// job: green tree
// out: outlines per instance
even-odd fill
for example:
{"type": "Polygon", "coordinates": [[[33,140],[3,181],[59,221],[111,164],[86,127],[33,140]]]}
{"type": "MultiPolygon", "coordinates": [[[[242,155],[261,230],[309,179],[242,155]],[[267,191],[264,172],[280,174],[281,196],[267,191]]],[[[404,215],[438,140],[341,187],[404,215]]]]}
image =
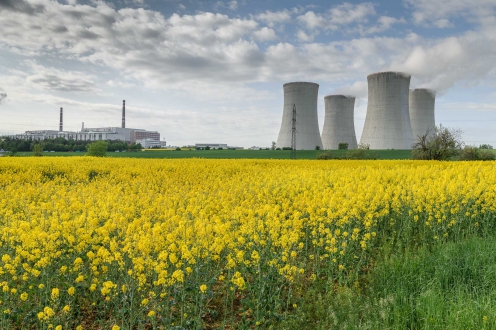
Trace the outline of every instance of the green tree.
{"type": "Polygon", "coordinates": [[[87,152],[86,154],[87,156],[104,157],[107,151],[107,143],[103,141],[96,141],[86,146],[87,152]]]}
{"type": "Polygon", "coordinates": [[[43,152],[43,147],[42,145],[38,143],[37,145],[36,143],[33,147],[34,156],[42,156],[43,152]]]}
{"type": "Polygon", "coordinates": [[[419,140],[412,146],[412,158],[420,160],[448,160],[453,157],[458,155],[461,151],[464,144],[461,139],[462,133],[461,129],[448,128],[440,125],[434,128],[434,133],[431,135],[429,130],[423,135],[419,137],[419,140]]]}

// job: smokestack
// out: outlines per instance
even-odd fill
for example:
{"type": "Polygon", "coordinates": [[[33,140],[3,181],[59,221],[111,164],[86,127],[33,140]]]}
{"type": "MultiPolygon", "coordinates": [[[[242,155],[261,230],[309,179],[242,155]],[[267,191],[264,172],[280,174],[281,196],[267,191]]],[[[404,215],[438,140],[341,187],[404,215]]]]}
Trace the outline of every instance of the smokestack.
{"type": "Polygon", "coordinates": [[[61,133],[63,130],[63,109],[61,106],[60,111],[60,115],[59,130],[61,133]]]}
{"type": "Polygon", "coordinates": [[[82,122],[82,130],[84,130],[84,122],[82,122]]]}
{"type": "Polygon", "coordinates": [[[123,100],[122,113],[122,128],[125,128],[125,100],[123,100]]]}

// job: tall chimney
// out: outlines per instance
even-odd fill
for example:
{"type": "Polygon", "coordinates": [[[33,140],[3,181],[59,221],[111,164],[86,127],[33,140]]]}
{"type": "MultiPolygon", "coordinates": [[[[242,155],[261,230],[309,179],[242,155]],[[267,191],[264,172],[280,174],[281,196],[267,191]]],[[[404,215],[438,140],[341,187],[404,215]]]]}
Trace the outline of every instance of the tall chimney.
{"type": "Polygon", "coordinates": [[[84,122],[82,122],[82,130],[84,130],[84,122]]]}
{"type": "Polygon", "coordinates": [[[122,128],[125,128],[125,100],[123,100],[122,113],[122,128]]]}
{"type": "Polygon", "coordinates": [[[63,109],[61,106],[60,111],[60,116],[59,131],[62,132],[63,130],[63,109]]]}

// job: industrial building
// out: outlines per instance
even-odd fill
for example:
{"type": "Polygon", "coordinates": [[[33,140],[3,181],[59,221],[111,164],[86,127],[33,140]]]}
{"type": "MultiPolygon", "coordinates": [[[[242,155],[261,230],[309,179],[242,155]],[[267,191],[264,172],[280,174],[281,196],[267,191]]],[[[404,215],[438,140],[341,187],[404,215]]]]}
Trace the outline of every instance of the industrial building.
{"type": "Polygon", "coordinates": [[[366,118],[360,142],[369,145],[371,149],[411,149],[413,144],[413,137],[409,111],[409,93],[410,75],[398,72],[380,72],[372,74],[367,77],[368,83],[368,101],[366,118]]]}
{"type": "Polygon", "coordinates": [[[322,132],[322,141],[324,149],[337,149],[340,143],[348,143],[348,149],[357,149],[357,142],[354,124],[354,113],[355,97],[340,95],[329,95],[324,97],[325,107],[325,115],[324,124],[322,132]]]}
{"type": "Polygon", "coordinates": [[[308,82],[291,82],[283,85],[284,95],[284,103],[282,121],[279,134],[277,141],[277,147],[281,148],[288,147],[292,147],[293,119],[293,109],[296,108],[296,150],[313,150],[317,147],[322,149],[322,142],[318,123],[317,106],[319,84],[308,82]]]}
{"type": "Polygon", "coordinates": [[[434,113],[435,105],[435,91],[427,89],[415,89],[409,91],[409,112],[414,142],[418,142],[419,137],[428,133],[430,137],[434,134],[435,122],[435,117],[434,113]]]}
{"type": "MultiPolygon", "coordinates": [[[[17,134],[9,136],[10,138],[40,140],[51,139],[61,137],[67,139],[80,140],[85,141],[110,140],[114,141],[118,140],[130,143],[146,140],[147,139],[157,141],[160,145],[160,133],[156,131],[150,131],[143,129],[125,128],[125,101],[124,99],[122,109],[122,122],[121,127],[107,127],[85,128],[83,123],[80,131],[63,131],[63,108],[60,108],[60,112],[59,131],[53,130],[47,130],[27,131],[22,134],[17,134]]],[[[152,142],[147,143],[151,144],[152,142]]]]}

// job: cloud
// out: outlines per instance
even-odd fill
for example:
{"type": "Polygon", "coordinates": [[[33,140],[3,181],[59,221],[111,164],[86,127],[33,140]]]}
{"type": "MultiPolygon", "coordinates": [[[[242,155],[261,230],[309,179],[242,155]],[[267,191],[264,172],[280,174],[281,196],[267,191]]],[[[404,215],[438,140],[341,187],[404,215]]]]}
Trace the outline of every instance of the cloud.
{"type": "Polygon", "coordinates": [[[367,82],[364,80],[360,81],[357,81],[351,84],[347,84],[341,87],[340,87],[333,92],[333,94],[340,94],[349,96],[353,96],[357,98],[361,98],[363,99],[367,98],[368,91],[367,82]]]}
{"type": "Polygon", "coordinates": [[[25,63],[33,74],[28,75],[26,78],[27,83],[37,88],[48,90],[65,92],[88,93],[92,93],[100,91],[96,87],[93,81],[96,77],[88,75],[84,73],[76,71],[65,71],[53,68],[47,68],[33,61],[27,60],[25,63]]]}
{"type": "Polygon", "coordinates": [[[6,93],[0,90],[0,104],[6,99],[7,95],[6,93]]]}
{"type": "Polygon", "coordinates": [[[412,18],[414,23],[432,25],[442,28],[451,26],[452,24],[449,20],[450,18],[463,17],[476,21],[482,17],[494,16],[494,11],[496,7],[496,0],[479,0],[475,1],[471,0],[405,0],[406,5],[411,8],[413,8],[412,18]]]}
{"type": "Polygon", "coordinates": [[[368,17],[376,14],[373,3],[365,3],[354,5],[350,3],[346,3],[334,7],[324,14],[317,14],[311,10],[302,15],[298,16],[298,20],[302,23],[309,29],[336,30],[341,26],[364,22],[368,22],[368,17]]]}
{"type": "Polygon", "coordinates": [[[269,11],[268,10],[264,13],[261,13],[255,16],[256,19],[260,21],[265,22],[269,27],[273,27],[276,25],[286,23],[290,21],[292,17],[292,15],[296,12],[285,9],[285,10],[275,12],[269,11]]]}
{"type": "Polygon", "coordinates": [[[262,41],[271,41],[277,39],[277,36],[274,30],[270,28],[266,27],[263,27],[263,28],[254,32],[253,34],[255,38],[256,39],[262,41]]]}
{"type": "Polygon", "coordinates": [[[236,1],[230,1],[228,4],[228,8],[232,10],[237,10],[238,6],[238,2],[236,1]]]}
{"type": "MultiPolygon", "coordinates": [[[[407,71],[415,76],[415,83],[432,88],[446,89],[459,82],[478,82],[495,68],[496,40],[496,23],[494,17],[483,17],[479,30],[448,38],[426,39],[414,34],[393,38],[375,36],[323,43],[312,41],[319,29],[330,29],[334,26],[354,26],[363,24],[362,35],[377,33],[404,21],[395,17],[382,16],[370,23],[375,16],[374,6],[368,3],[356,5],[346,4],[334,7],[322,15],[311,11],[303,14],[308,20],[304,25],[312,31],[298,31],[301,44],[277,42],[274,30],[268,27],[260,27],[259,21],[275,24],[286,21],[292,15],[292,11],[266,12],[250,18],[233,18],[226,15],[205,12],[194,15],[173,15],[167,18],[152,10],[125,8],[116,10],[104,2],[96,2],[92,5],[68,5],[46,0],[37,0],[46,9],[33,15],[13,10],[7,15],[0,15],[0,25],[3,29],[0,40],[7,49],[76,60],[119,71],[124,76],[139,80],[147,87],[190,92],[212,98],[248,95],[253,89],[245,87],[250,83],[302,79],[312,81],[320,80],[346,84],[366,77],[369,73],[384,70],[407,71]],[[256,42],[270,42],[262,48],[256,42]],[[340,18],[338,13],[349,15],[340,18]]],[[[27,82],[44,90],[86,92],[98,90],[93,76],[76,72],[69,72],[42,67],[39,72],[30,72],[27,82]]]]}
{"type": "Polygon", "coordinates": [[[25,0],[0,0],[0,11],[5,10],[23,13],[30,15],[32,15],[43,12],[45,10],[45,6],[41,4],[31,4],[25,0]]]}
{"type": "Polygon", "coordinates": [[[303,42],[312,42],[314,40],[314,36],[310,34],[308,34],[302,30],[298,30],[296,35],[298,39],[299,40],[303,42]]]}

